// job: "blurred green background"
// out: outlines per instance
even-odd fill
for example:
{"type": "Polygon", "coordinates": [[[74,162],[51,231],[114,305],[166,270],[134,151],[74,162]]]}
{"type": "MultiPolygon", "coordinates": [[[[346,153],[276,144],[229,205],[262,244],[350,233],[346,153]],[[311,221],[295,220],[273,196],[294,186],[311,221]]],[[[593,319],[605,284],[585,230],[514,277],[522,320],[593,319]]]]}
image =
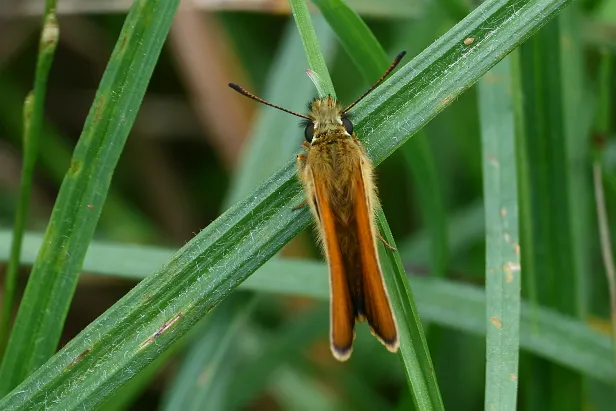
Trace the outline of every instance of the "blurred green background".
{"type": "MultiPolygon", "coordinates": [[[[231,1],[183,3],[175,19],[116,170],[94,237],[96,241],[148,251],[151,245],[170,255],[299,151],[304,132],[284,114],[260,106],[227,88],[232,81],[275,103],[300,112],[317,93],[304,71],[308,66],[286,1],[231,1]],[[254,137],[272,135],[272,144],[257,143],[254,137]]],[[[524,44],[519,51],[527,135],[536,135],[537,147],[529,147],[532,174],[545,177],[529,201],[545,214],[533,214],[535,243],[528,250],[546,269],[522,280],[523,298],[572,317],[608,339],[610,304],[595,210],[592,163],[601,165],[612,238],[616,232],[616,155],[610,102],[616,91],[611,57],[616,47],[616,0],[589,0],[574,3],[524,44]],[[558,243],[562,238],[555,229],[542,237],[541,224],[556,225],[566,220],[571,249],[558,243]],[[576,145],[558,139],[575,127],[576,145]],[[552,51],[560,47],[575,56],[570,60],[552,51]]],[[[219,307],[208,324],[199,325],[108,401],[106,409],[391,410],[414,409],[401,362],[375,342],[364,325],[359,326],[354,355],[347,364],[335,363],[328,350],[328,301],[275,293],[238,290],[219,307]]],[[[482,287],[485,276],[485,248],[480,117],[477,89],[471,87],[378,168],[376,177],[382,204],[410,277],[442,276],[452,281],[482,287]],[[433,158],[432,170],[412,168],[417,147],[427,147],[433,158]],[[447,234],[435,242],[434,232],[447,234]]],[[[34,180],[17,295],[23,292],[36,251],[102,75],[131,1],[59,1],[60,39],[48,81],[44,123],[34,180]]],[[[22,156],[22,104],[34,78],[42,2],[0,1],[0,274],[5,270],[18,197],[22,156]]],[[[416,295],[445,408],[452,410],[483,409],[485,380],[485,332],[470,324],[464,307],[446,309],[448,298],[442,293],[442,300],[433,301],[427,321],[423,316],[421,295],[416,295]]],[[[558,339],[547,348],[548,340],[521,344],[518,410],[613,410],[616,406],[614,383],[582,371],[591,367],[580,350],[580,367],[563,366],[558,360],[558,339]]],[[[349,6],[359,13],[391,57],[405,49],[410,60],[460,21],[477,4],[462,0],[442,0],[434,2],[348,0],[349,6]]],[[[133,287],[144,269],[139,261],[122,273],[96,273],[96,262],[86,262],[61,338],[61,347],[133,287]]],[[[315,14],[314,22],[339,99],[349,103],[370,86],[322,18],[315,14]]],[[[281,250],[284,257],[321,259],[311,231],[307,230],[281,250]]],[[[524,318],[528,329],[544,324],[531,315],[524,318]]]]}

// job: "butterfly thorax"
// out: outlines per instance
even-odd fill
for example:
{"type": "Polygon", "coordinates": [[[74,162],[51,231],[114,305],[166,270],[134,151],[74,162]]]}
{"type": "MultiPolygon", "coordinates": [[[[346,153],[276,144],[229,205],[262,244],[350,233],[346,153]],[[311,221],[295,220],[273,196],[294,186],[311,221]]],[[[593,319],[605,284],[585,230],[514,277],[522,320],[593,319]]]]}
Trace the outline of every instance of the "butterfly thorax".
{"type": "Polygon", "coordinates": [[[346,226],[350,223],[354,201],[355,185],[355,176],[360,165],[361,159],[361,149],[348,134],[339,132],[329,132],[316,139],[307,150],[306,162],[311,172],[320,177],[330,196],[332,210],[340,224],[346,226]]]}

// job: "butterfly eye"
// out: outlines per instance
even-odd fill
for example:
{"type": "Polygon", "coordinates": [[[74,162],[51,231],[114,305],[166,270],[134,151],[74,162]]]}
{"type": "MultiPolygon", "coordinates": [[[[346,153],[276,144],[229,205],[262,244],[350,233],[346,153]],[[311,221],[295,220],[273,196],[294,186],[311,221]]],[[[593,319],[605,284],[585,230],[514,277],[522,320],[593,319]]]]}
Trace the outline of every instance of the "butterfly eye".
{"type": "Polygon", "coordinates": [[[307,141],[307,142],[311,143],[313,138],[314,132],[314,123],[311,121],[307,123],[305,129],[305,138],[307,141]]]}
{"type": "Polygon", "coordinates": [[[353,133],[353,125],[351,121],[347,118],[346,117],[342,117],[342,122],[345,128],[346,132],[350,135],[354,134],[353,133]]]}

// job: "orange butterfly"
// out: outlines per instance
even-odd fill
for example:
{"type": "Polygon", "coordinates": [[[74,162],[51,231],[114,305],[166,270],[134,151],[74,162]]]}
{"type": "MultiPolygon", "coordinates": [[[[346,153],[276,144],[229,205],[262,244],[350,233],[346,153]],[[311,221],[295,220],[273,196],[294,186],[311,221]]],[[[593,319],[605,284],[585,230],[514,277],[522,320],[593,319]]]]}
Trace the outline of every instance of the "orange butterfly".
{"type": "Polygon", "coordinates": [[[297,156],[298,176],[303,185],[308,203],[317,223],[323,250],[328,262],[330,276],[331,314],[330,336],[332,353],[337,360],[344,361],[350,357],[355,335],[355,322],[367,320],[372,333],[392,352],[396,352],[399,346],[397,326],[383,278],[375,240],[379,236],[374,219],[374,212],[378,204],[373,175],[373,167],[362,145],[356,137],[347,112],[369,93],[377,87],[398,64],[406,53],[402,51],[381,78],[357,100],[346,108],[342,108],[331,96],[314,99],[310,105],[308,115],[303,115],[272,104],[258,97],[235,84],[228,85],[247,97],[304,119],[306,141],[302,144],[306,152],[297,156]]]}

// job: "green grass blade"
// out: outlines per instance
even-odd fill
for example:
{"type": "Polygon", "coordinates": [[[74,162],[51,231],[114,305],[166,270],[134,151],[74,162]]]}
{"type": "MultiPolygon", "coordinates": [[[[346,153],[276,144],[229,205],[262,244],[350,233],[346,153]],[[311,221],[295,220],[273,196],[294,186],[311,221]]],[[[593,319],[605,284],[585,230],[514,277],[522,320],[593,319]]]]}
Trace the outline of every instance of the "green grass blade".
{"type": "MultiPolygon", "coordinates": [[[[426,226],[429,230],[432,238],[430,250],[432,273],[440,276],[444,275],[448,264],[448,244],[445,208],[436,171],[433,153],[424,135],[413,138],[403,146],[402,153],[413,176],[426,226]]],[[[366,83],[369,87],[384,73],[391,63],[391,59],[368,27],[358,15],[341,0],[318,0],[314,2],[319,8],[340,40],[344,48],[360,72],[366,83]]]]}
{"type": "MultiPolygon", "coordinates": [[[[118,389],[136,372],[142,369],[201,318],[302,229],[308,225],[308,210],[292,213],[291,208],[303,200],[295,177],[293,161],[289,161],[286,166],[262,185],[250,196],[230,209],[177,252],[168,263],[137,286],[127,295],[84,330],[16,389],[0,401],[0,409],[23,409],[26,404],[43,403],[44,398],[53,398],[55,408],[93,407],[118,389]]],[[[355,108],[356,127],[373,162],[379,164],[491,67],[568,4],[570,0],[520,0],[512,3],[501,0],[493,0],[484,3],[446,34],[387,80],[355,108]],[[463,44],[470,33],[476,37],[471,48],[463,44]]],[[[160,26],[150,24],[153,31],[160,26]]]]}
{"type": "Polygon", "coordinates": [[[304,0],[290,0],[289,2],[302,42],[310,68],[314,72],[320,77],[322,84],[315,84],[321,94],[320,97],[323,97],[328,94],[335,98],[335,90],[328,72],[324,57],[319,45],[319,42],[306,4],[304,0]]]}
{"type": "Polygon", "coordinates": [[[42,364],[55,352],[87,248],[102,209],[114,169],[128,135],[177,6],[178,1],[138,1],[132,8],[104,76],[75,152],[55,205],[42,248],[32,270],[0,370],[0,395],[6,394],[42,364]]]}
{"type": "Polygon", "coordinates": [[[487,326],[486,359],[485,410],[515,410],[517,398],[519,343],[520,291],[521,277],[518,234],[517,175],[515,160],[515,123],[511,91],[512,84],[510,60],[506,58],[489,71],[479,83],[479,101],[482,130],[482,144],[486,230],[486,322],[487,326]]]}
{"type": "MultiPolygon", "coordinates": [[[[419,410],[445,410],[440,394],[436,377],[419,315],[416,306],[414,296],[398,252],[385,249],[384,245],[378,244],[381,256],[381,261],[388,261],[383,271],[394,271],[384,275],[390,297],[397,319],[400,336],[400,351],[404,364],[408,383],[412,392],[415,405],[419,410]]],[[[382,210],[378,210],[378,227],[384,238],[389,244],[395,247],[394,240],[382,210]]]]}
{"type": "Polygon", "coordinates": [[[41,138],[48,75],[50,70],[59,36],[58,24],[55,13],[55,1],[47,1],[45,9],[39,47],[33,91],[27,96],[24,104],[23,135],[23,158],[18,205],[14,222],[14,233],[10,259],[5,276],[5,282],[3,290],[0,323],[0,359],[2,358],[8,341],[14,303],[21,248],[22,237],[30,204],[30,198],[35,165],[39,150],[39,142],[41,138]]]}

